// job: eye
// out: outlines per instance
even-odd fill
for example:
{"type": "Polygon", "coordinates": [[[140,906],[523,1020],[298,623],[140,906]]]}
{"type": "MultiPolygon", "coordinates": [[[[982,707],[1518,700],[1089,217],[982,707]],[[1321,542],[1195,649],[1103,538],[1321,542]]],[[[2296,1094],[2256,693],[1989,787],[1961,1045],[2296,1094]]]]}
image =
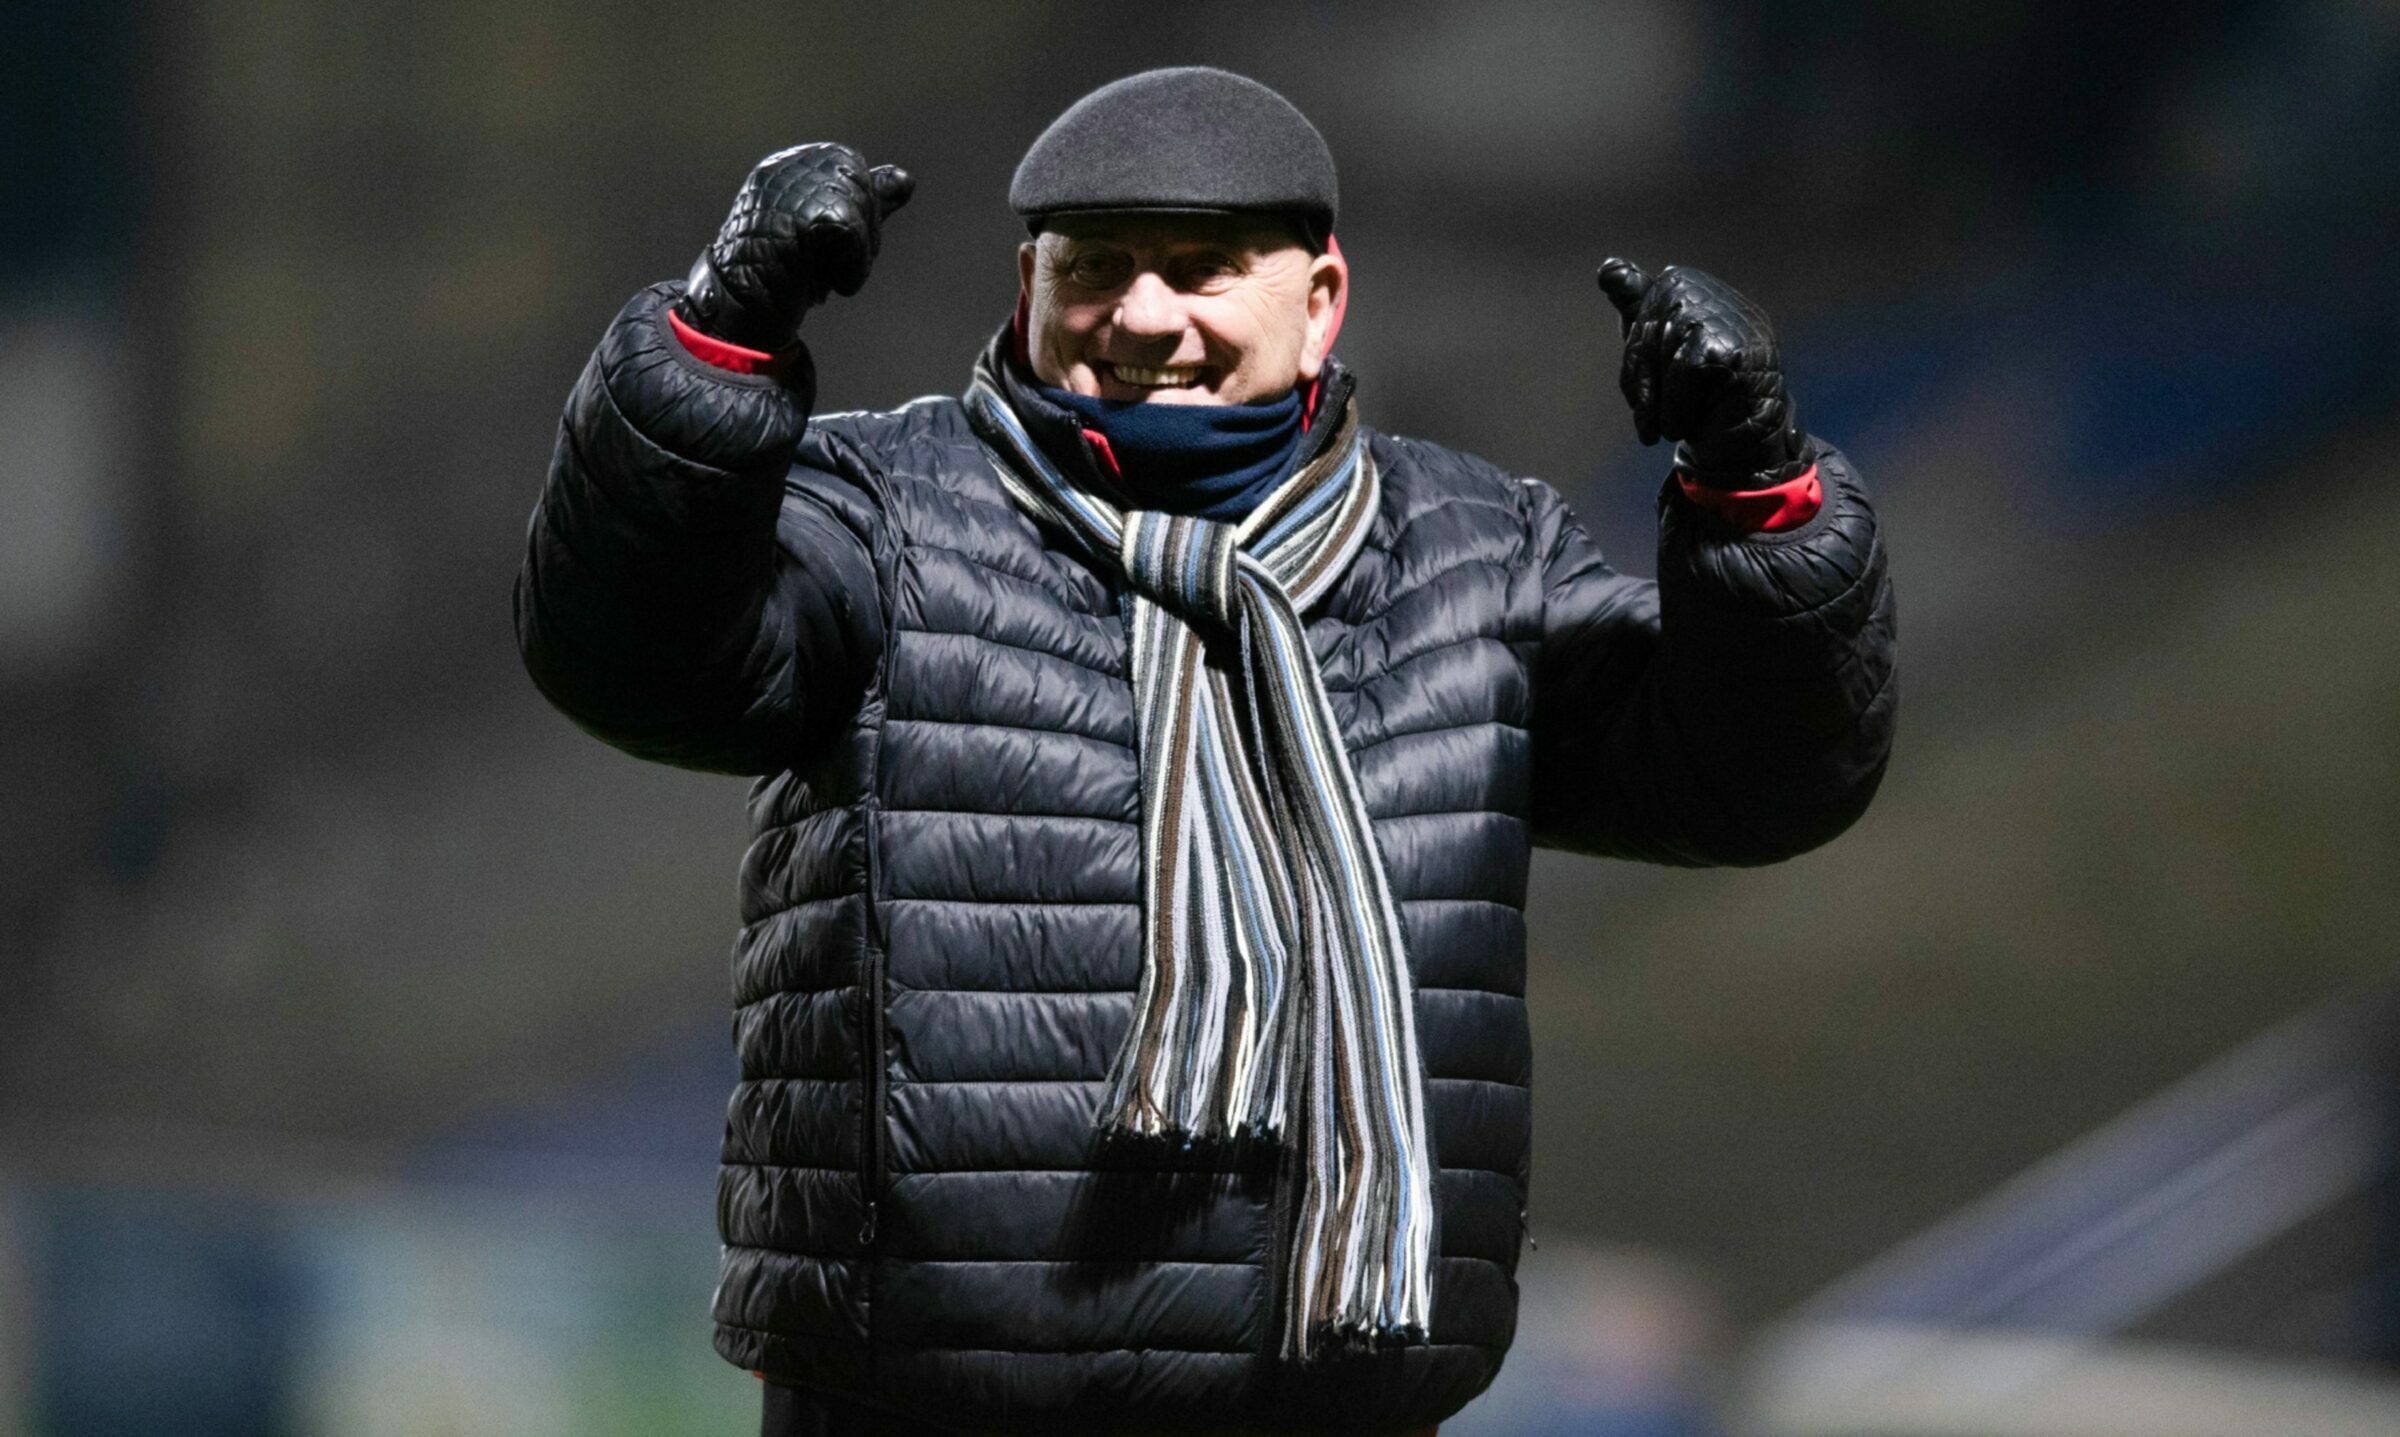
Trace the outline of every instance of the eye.
{"type": "Polygon", "coordinates": [[[1186,257],[1176,265],[1179,286],[1188,290],[1207,292],[1219,289],[1240,277],[1243,269],[1231,255],[1209,252],[1186,257]]]}
{"type": "Polygon", "coordinates": [[[1085,251],[1069,258],[1065,267],[1066,279],[1080,287],[1097,290],[1112,289],[1125,282],[1130,273],[1130,259],[1124,255],[1106,251],[1085,251]]]}

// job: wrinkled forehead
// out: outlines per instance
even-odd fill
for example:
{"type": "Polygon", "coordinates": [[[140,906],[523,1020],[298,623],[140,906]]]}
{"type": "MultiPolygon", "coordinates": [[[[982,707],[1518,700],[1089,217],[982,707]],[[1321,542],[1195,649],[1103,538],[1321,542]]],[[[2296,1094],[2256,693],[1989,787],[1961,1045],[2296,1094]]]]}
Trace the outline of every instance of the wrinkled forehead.
{"type": "Polygon", "coordinates": [[[1104,246],[1137,251],[1200,248],[1270,251],[1291,247],[1305,248],[1300,228],[1294,221],[1275,215],[1205,210],[1127,210],[1083,212],[1054,216],[1045,224],[1039,243],[1046,248],[1054,245],[1068,247],[1104,246]]]}

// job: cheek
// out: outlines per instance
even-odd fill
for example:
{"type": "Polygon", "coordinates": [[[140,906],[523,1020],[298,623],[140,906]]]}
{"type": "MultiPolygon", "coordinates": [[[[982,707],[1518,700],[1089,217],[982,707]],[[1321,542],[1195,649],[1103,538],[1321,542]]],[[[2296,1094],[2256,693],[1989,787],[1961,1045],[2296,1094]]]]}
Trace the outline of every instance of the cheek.
{"type": "Polygon", "coordinates": [[[1038,354],[1047,354],[1069,362],[1079,357],[1090,335],[1102,318],[1100,306],[1060,304],[1037,292],[1028,319],[1028,346],[1038,354]]]}
{"type": "Polygon", "coordinates": [[[1242,296],[1224,317],[1225,336],[1230,340],[1238,334],[1246,368],[1280,368],[1295,363],[1304,340],[1306,318],[1305,307],[1292,305],[1284,295],[1268,292],[1242,296]]]}

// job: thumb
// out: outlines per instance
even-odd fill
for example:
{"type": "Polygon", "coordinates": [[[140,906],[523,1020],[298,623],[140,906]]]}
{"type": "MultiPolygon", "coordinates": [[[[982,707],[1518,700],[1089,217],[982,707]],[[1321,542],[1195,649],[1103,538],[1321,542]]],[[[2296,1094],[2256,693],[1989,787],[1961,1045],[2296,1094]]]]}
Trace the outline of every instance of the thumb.
{"type": "Polygon", "coordinates": [[[913,194],[915,182],[905,169],[892,165],[882,165],[871,170],[867,177],[868,187],[875,198],[881,215],[887,216],[905,205],[913,194]]]}
{"type": "Polygon", "coordinates": [[[1619,257],[1610,257],[1600,266],[1597,277],[1600,287],[1628,325],[1632,323],[1639,306],[1651,283],[1651,279],[1641,268],[1630,261],[1619,257]]]}

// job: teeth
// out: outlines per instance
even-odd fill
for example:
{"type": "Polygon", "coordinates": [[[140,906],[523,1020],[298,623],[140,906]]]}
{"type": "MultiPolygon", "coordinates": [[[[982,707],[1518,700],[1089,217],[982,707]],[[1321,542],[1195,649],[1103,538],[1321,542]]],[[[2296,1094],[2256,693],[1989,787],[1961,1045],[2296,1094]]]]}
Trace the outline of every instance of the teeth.
{"type": "Polygon", "coordinates": [[[1126,383],[1146,387],[1169,387],[1187,385],[1197,381],[1201,366],[1187,366],[1158,369],[1148,369],[1113,362],[1110,367],[1117,378],[1126,383]]]}

